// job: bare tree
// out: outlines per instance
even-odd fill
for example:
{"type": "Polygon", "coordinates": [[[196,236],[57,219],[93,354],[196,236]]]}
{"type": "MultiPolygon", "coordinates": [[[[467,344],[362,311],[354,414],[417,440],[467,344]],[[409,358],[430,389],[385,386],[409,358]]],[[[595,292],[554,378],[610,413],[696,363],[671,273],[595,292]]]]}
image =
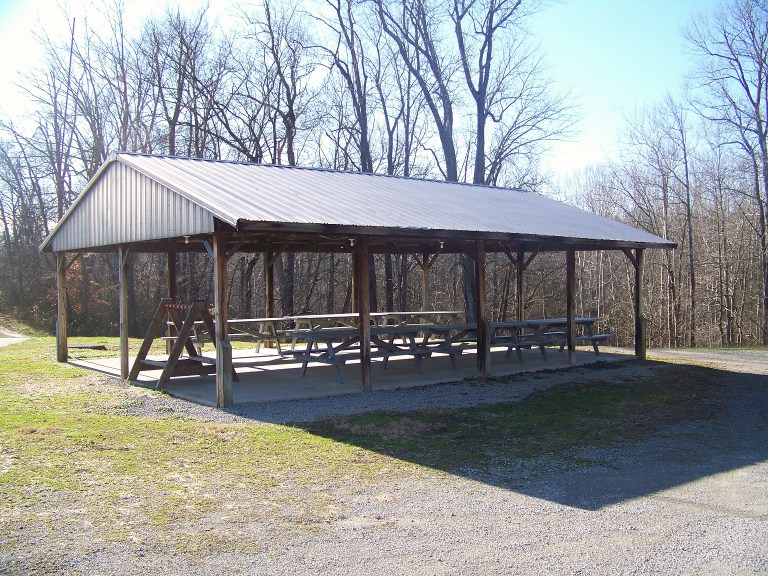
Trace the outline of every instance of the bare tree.
{"type": "Polygon", "coordinates": [[[150,20],[146,25],[141,43],[144,58],[151,68],[154,100],[159,105],[159,112],[166,125],[166,139],[164,149],[173,156],[183,150],[190,154],[196,147],[195,142],[188,135],[184,141],[180,140],[183,126],[193,126],[197,124],[188,114],[195,111],[199,103],[195,99],[195,81],[203,76],[200,67],[205,60],[205,54],[212,42],[212,33],[209,28],[205,8],[188,18],[177,8],[175,12],[169,9],[161,19],[150,20]]]}
{"type": "Polygon", "coordinates": [[[734,0],[731,4],[722,7],[712,20],[701,20],[693,25],[687,35],[688,41],[703,58],[698,73],[699,79],[708,92],[708,100],[696,103],[705,120],[719,123],[733,134],[733,140],[751,160],[754,182],[753,194],[761,249],[761,262],[763,273],[763,300],[760,312],[762,319],[762,342],[768,345],[768,239],[766,235],[768,223],[768,100],[765,93],[768,86],[768,6],[764,0],[734,0]]]}
{"type": "Polygon", "coordinates": [[[446,17],[440,12],[438,4],[429,0],[417,0],[410,2],[403,0],[373,0],[384,31],[397,48],[403,63],[418,84],[427,107],[431,113],[441,146],[443,160],[438,166],[446,181],[458,181],[459,175],[454,129],[455,76],[459,66],[452,50],[444,49],[439,29],[446,17]]]}
{"type": "Polygon", "coordinates": [[[273,141],[271,162],[283,164],[283,152],[287,164],[296,166],[298,157],[297,140],[300,118],[308,113],[310,101],[313,95],[309,85],[309,76],[314,71],[316,64],[311,41],[307,31],[299,21],[300,13],[296,7],[288,9],[276,10],[271,1],[264,1],[262,14],[246,14],[246,20],[251,29],[249,36],[261,46],[275,75],[276,84],[270,104],[281,126],[281,132],[277,128],[277,123],[273,124],[272,136],[273,141]]]}
{"type": "Polygon", "coordinates": [[[330,47],[318,46],[330,58],[330,70],[339,74],[344,81],[352,106],[356,123],[357,146],[359,151],[360,172],[373,172],[373,162],[371,148],[369,93],[371,89],[369,84],[368,59],[364,45],[358,30],[358,15],[351,0],[325,0],[325,4],[331,9],[332,15],[328,18],[317,17],[334,36],[330,47]]]}

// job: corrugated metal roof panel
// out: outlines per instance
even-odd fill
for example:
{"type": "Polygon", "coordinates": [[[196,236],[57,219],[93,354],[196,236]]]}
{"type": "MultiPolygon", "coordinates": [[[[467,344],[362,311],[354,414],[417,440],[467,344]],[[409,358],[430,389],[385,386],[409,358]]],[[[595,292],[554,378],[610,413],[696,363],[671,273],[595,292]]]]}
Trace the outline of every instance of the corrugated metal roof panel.
{"type": "Polygon", "coordinates": [[[270,165],[212,161],[180,158],[120,154],[119,158],[146,174],[151,174],[189,198],[204,206],[222,220],[234,225],[240,220],[305,224],[325,224],[414,229],[454,230],[472,232],[491,232],[646,243],[666,242],[657,236],[548,198],[521,190],[376,175],[270,165]]]}
{"type": "Polygon", "coordinates": [[[113,162],[97,175],[50,235],[42,247],[57,251],[66,251],[207,233],[213,232],[213,215],[202,207],[123,163],[113,162]]]}
{"type": "Polygon", "coordinates": [[[378,175],[270,165],[120,153],[115,155],[107,174],[116,174],[108,182],[89,184],[84,194],[96,196],[93,201],[68,213],[64,220],[74,219],[76,213],[88,205],[89,211],[66,224],[67,236],[79,237],[78,241],[52,242],[53,250],[81,248],[97,233],[84,230],[105,210],[115,221],[108,227],[99,227],[104,234],[94,246],[212,232],[212,215],[234,226],[243,221],[289,224],[315,224],[399,229],[444,230],[607,241],[672,246],[670,242],[646,232],[545,197],[521,190],[378,175]],[[129,225],[136,230],[122,230],[120,225],[129,225]]]}

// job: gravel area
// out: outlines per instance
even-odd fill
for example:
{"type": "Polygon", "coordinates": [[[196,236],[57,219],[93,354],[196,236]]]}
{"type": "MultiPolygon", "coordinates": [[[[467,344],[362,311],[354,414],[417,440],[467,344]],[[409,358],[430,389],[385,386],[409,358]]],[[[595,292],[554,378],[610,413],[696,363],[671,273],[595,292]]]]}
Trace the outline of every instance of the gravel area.
{"type": "MultiPolygon", "coordinates": [[[[123,408],[125,413],[136,416],[155,416],[162,414],[223,423],[234,422],[303,423],[326,419],[335,416],[346,416],[374,411],[408,412],[413,410],[467,407],[519,400],[532,393],[566,383],[585,381],[595,378],[596,370],[587,366],[574,369],[555,370],[521,374],[501,380],[467,379],[457,382],[396,390],[333,396],[314,399],[241,404],[227,410],[212,408],[154,393],[145,393],[134,399],[123,408]]],[[[647,369],[632,362],[625,362],[621,368],[610,366],[611,371],[619,371],[628,378],[647,373],[647,369]]]]}
{"type": "MultiPolygon", "coordinates": [[[[542,455],[538,462],[499,462],[499,470],[515,470],[513,486],[486,472],[425,470],[418,474],[394,474],[386,480],[354,485],[340,481],[323,489],[334,509],[321,524],[303,525],[298,518],[291,530],[261,521],[258,516],[236,517],[226,510],[213,510],[203,518],[188,523],[177,534],[178,539],[198,539],[215,534],[228,540],[242,540],[242,550],[191,556],[154,547],[150,537],[136,542],[89,540],[87,525],[81,534],[32,534],[31,547],[53,537],[72,542],[72,551],[54,573],[75,574],[501,574],[768,574],[768,369],[765,351],[748,350],[703,357],[676,352],[665,357],[678,362],[708,363],[728,372],[724,373],[722,393],[705,401],[717,404],[719,417],[674,425],[641,442],[574,452],[574,466],[563,468],[542,455]]],[[[372,410],[405,410],[470,405],[513,400],[540,389],[573,381],[653,377],[652,366],[631,362],[603,371],[587,368],[522,376],[509,383],[469,381],[410,390],[316,400],[247,405],[227,413],[139,389],[116,411],[149,416],[181,416],[215,422],[296,422],[372,410]]],[[[31,570],[20,560],[0,568],[0,573],[27,573],[31,570]]]]}
{"type": "MultiPolygon", "coordinates": [[[[471,379],[451,383],[398,390],[334,396],[315,399],[242,404],[228,410],[212,408],[154,393],[142,394],[123,409],[129,415],[155,417],[159,414],[225,423],[232,422],[306,423],[338,416],[345,416],[374,411],[408,412],[413,410],[467,407],[520,400],[531,393],[564,384],[590,380],[596,377],[596,368],[587,366],[574,369],[554,370],[520,374],[502,381],[471,379]]],[[[763,350],[744,349],[715,351],[653,350],[650,357],[660,360],[688,361],[734,372],[768,375],[768,354],[763,350]]],[[[649,375],[649,369],[628,360],[616,373],[616,377],[631,378],[649,375]]],[[[118,380],[118,386],[127,386],[118,380]]]]}
{"type": "Polygon", "coordinates": [[[693,350],[679,349],[672,349],[654,350],[649,352],[649,357],[653,359],[688,362],[705,365],[738,373],[749,373],[761,375],[768,375],[768,354],[765,348],[759,349],[736,348],[732,349],[697,349],[693,350]]]}

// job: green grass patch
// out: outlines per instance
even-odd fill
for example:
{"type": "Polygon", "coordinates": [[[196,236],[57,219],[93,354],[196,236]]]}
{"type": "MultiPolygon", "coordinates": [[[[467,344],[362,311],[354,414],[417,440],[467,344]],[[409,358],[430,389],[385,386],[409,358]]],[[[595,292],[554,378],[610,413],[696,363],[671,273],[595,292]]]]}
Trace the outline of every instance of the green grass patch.
{"type": "MultiPolygon", "coordinates": [[[[177,539],[173,534],[213,515],[257,520],[271,526],[310,529],[324,524],[340,507],[328,493],[328,487],[342,481],[362,484],[379,479],[393,468],[391,458],[290,427],[265,424],[220,424],[190,420],[163,414],[156,418],[127,416],[113,409],[156,393],[56,361],[53,338],[33,338],[25,343],[0,349],[0,539],[10,548],[24,546],[19,527],[30,527],[50,533],[79,533],[84,521],[98,538],[126,541],[138,539],[194,555],[204,549],[186,549],[191,539],[177,539]]],[[[232,541],[232,549],[242,550],[249,543],[232,541]]],[[[49,548],[44,554],[57,554],[49,548]]]]}
{"type": "Polygon", "coordinates": [[[4,387],[12,383],[55,380],[78,377],[86,374],[83,370],[67,364],[55,362],[56,351],[54,338],[46,337],[33,337],[21,343],[0,348],[0,383],[4,387]]]}

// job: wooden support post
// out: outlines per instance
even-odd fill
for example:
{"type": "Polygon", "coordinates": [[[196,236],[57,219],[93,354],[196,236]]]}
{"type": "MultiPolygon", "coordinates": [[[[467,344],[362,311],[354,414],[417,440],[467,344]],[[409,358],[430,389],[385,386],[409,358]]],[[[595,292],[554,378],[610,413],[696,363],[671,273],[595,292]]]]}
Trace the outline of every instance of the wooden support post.
{"type": "Polygon", "coordinates": [[[522,243],[518,248],[517,253],[517,257],[515,261],[516,271],[516,318],[518,322],[524,320],[524,297],[523,293],[524,285],[523,281],[524,267],[524,261],[525,251],[522,243]]]}
{"type": "Polygon", "coordinates": [[[366,392],[372,392],[371,369],[370,299],[369,268],[368,270],[369,245],[367,237],[361,237],[357,239],[353,255],[353,276],[355,291],[355,299],[358,305],[359,327],[360,359],[362,388],[366,392]]]}
{"type": "Polygon", "coordinates": [[[421,257],[414,253],[412,256],[421,270],[422,279],[421,286],[422,291],[421,302],[421,311],[426,313],[429,309],[428,274],[431,268],[437,259],[442,254],[443,248],[443,243],[441,240],[439,250],[430,257],[429,252],[424,252],[421,257]]]}
{"type": "Polygon", "coordinates": [[[359,294],[357,285],[358,279],[356,268],[356,249],[353,244],[352,261],[352,275],[350,280],[351,288],[351,313],[359,313],[359,294]]]}
{"type": "Polygon", "coordinates": [[[570,366],[575,366],[575,349],[576,335],[575,330],[576,326],[575,319],[575,249],[569,248],[566,254],[566,330],[566,334],[568,353],[568,361],[570,366]]]}
{"type": "Polygon", "coordinates": [[[68,362],[67,306],[66,255],[64,252],[56,252],[57,264],[57,321],[56,326],[57,362],[68,362]]]}
{"type": "Polygon", "coordinates": [[[420,263],[422,276],[422,282],[421,286],[422,290],[421,307],[421,311],[424,312],[428,311],[429,307],[428,282],[428,276],[430,263],[429,262],[429,253],[423,253],[423,259],[420,263]]]}
{"type": "MultiPolygon", "coordinates": [[[[175,302],[177,293],[177,281],[176,258],[176,252],[167,252],[167,268],[166,272],[167,282],[167,297],[171,302],[175,302]]],[[[169,355],[173,345],[171,338],[176,335],[177,331],[174,325],[168,323],[167,330],[167,335],[169,338],[166,342],[166,353],[169,355]]]]}
{"type": "Polygon", "coordinates": [[[217,407],[229,407],[233,406],[232,387],[233,373],[232,368],[232,350],[231,343],[227,340],[217,340],[216,353],[216,368],[217,390],[217,407]]]}
{"type": "Polygon", "coordinates": [[[643,271],[643,258],[644,254],[642,248],[636,248],[634,255],[629,248],[624,248],[623,251],[633,266],[635,270],[634,303],[635,331],[635,353],[638,359],[642,360],[646,359],[647,353],[646,320],[644,314],[642,299],[643,271]]]}
{"type": "Polygon", "coordinates": [[[477,363],[477,371],[482,376],[489,376],[491,367],[490,350],[490,327],[487,317],[485,293],[485,246],[482,240],[475,241],[475,252],[474,256],[475,264],[475,305],[477,317],[477,336],[478,340],[477,363]]]}
{"type": "Polygon", "coordinates": [[[645,360],[647,356],[646,321],[644,314],[642,298],[643,287],[643,259],[644,253],[642,248],[637,248],[635,254],[635,286],[634,303],[635,325],[635,353],[638,359],[645,360]]]}
{"type": "Polygon", "coordinates": [[[130,249],[122,244],[118,249],[119,285],[119,325],[120,347],[120,373],[122,379],[128,379],[129,375],[129,346],[128,333],[129,321],[128,298],[128,262],[130,254],[130,249]]]}
{"type": "Polygon", "coordinates": [[[228,331],[227,316],[228,312],[227,291],[227,256],[223,233],[217,231],[213,236],[214,276],[214,325],[216,345],[216,389],[217,407],[231,407],[233,402],[232,383],[232,353],[231,346],[228,340],[228,331]]]}
{"type": "Polygon", "coordinates": [[[529,257],[525,260],[525,245],[519,244],[515,255],[513,255],[510,248],[506,246],[502,246],[504,252],[510,261],[515,266],[516,274],[516,289],[515,293],[516,299],[516,317],[517,321],[521,321],[525,319],[524,306],[524,273],[527,269],[540,250],[540,246],[533,246],[529,257]]]}
{"type": "Polygon", "coordinates": [[[266,252],[264,259],[265,294],[265,317],[270,318],[275,318],[274,295],[274,260],[276,256],[273,252],[266,252]]]}

